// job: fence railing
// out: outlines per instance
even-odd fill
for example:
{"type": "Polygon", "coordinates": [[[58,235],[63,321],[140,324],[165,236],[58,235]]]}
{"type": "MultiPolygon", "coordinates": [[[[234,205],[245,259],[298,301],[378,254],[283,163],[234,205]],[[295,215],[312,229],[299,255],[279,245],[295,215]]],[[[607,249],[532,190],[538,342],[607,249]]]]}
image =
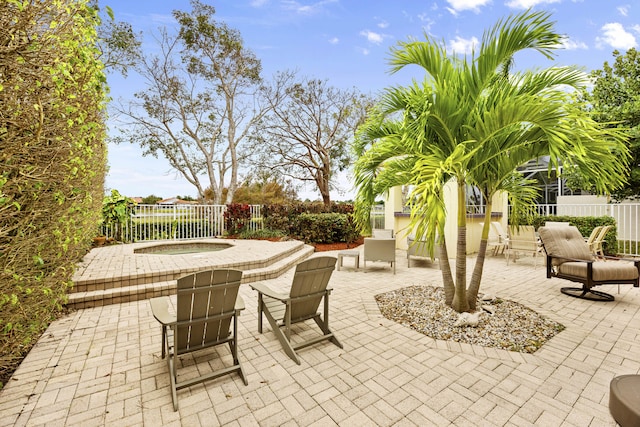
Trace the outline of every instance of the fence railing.
{"type": "MultiPolygon", "coordinates": [[[[106,237],[128,242],[169,239],[193,239],[218,237],[225,234],[225,224],[224,215],[226,205],[136,205],[133,212],[125,223],[120,226],[102,226],[100,233],[106,237]]],[[[625,255],[640,256],[640,204],[592,204],[588,205],[566,204],[561,205],[538,205],[537,212],[541,215],[596,216],[610,216],[615,219],[617,226],[618,253],[625,255]]],[[[251,205],[251,220],[248,228],[253,231],[263,228],[261,205],[251,205]]],[[[371,213],[372,229],[384,228],[384,206],[375,205],[371,213]]]]}
{"type": "MultiPolygon", "coordinates": [[[[132,242],[139,241],[173,239],[193,239],[218,237],[225,234],[225,223],[224,214],[226,210],[226,205],[137,205],[133,208],[133,212],[123,225],[102,225],[101,234],[108,238],[114,238],[119,241],[132,242]]],[[[249,224],[249,229],[254,231],[262,228],[261,205],[251,205],[251,220],[249,224]]]]}
{"type": "Polygon", "coordinates": [[[370,216],[371,226],[372,229],[385,229],[385,209],[384,205],[373,205],[370,216]]]}

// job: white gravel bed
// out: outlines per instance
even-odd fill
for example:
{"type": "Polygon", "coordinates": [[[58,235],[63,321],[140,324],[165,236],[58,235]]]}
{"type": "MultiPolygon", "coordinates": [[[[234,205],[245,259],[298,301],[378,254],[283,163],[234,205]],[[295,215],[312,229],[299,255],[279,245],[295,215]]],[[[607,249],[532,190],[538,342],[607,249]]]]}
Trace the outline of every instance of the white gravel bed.
{"type": "Polygon", "coordinates": [[[533,353],[547,341],[565,328],[563,325],[551,320],[516,302],[498,298],[488,301],[478,303],[479,317],[478,326],[456,326],[460,315],[445,304],[444,289],[440,287],[424,286],[411,286],[374,296],[384,317],[410,327],[415,330],[435,339],[450,340],[463,343],[474,344],[524,353],[533,353]],[[485,305],[493,314],[480,308],[485,305]]]}

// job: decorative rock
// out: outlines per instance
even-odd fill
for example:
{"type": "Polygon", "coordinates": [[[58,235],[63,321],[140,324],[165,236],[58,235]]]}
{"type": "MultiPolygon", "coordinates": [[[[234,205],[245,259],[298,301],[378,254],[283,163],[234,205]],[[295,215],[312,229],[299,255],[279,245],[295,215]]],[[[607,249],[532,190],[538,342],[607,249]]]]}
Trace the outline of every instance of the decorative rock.
{"type": "Polygon", "coordinates": [[[481,301],[487,302],[488,301],[493,301],[495,298],[496,297],[490,294],[485,294],[481,297],[481,301]]]}
{"type": "Polygon", "coordinates": [[[472,313],[465,312],[460,314],[457,320],[454,325],[455,327],[468,326],[476,327],[479,323],[479,317],[482,312],[476,311],[478,312],[472,313]]]}
{"type": "Polygon", "coordinates": [[[493,315],[495,312],[495,307],[491,305],[482,305],[482,309],[491,315],[493,315]]]}
{"type": "MultiPolygon", "coordinates": [[[[482,316],[482,321],[475,328],[467,327],[463,328],[454,326],[459,320],[459,314],[445,303],[444,289],[439,287],[411,285],[374,296],[381,314],[386,318],[403,324],[425,335],[438,340],[447,340],[526,353],[532,353],[565,327],[516,302],[505,299],[496,299],[490,306],[494,311],[494,315],[482,316]]],[[[479,308],[479,313],[484,310],[479,308]]]]}

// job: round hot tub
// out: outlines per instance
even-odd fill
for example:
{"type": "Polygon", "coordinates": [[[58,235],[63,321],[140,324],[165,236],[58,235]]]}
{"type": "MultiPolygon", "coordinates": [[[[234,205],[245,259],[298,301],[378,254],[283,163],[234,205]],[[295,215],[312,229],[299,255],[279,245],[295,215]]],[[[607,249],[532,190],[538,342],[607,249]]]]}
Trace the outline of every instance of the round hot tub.
{"type": "Polygon", "coordinates": [[[225,243],[203,242],[176,242],[174,243],[163,243],[134,249],[135,254],[171,255],[181,255],[197,253],[214,252],[223,250],[232,247],[232,245],[225,243]]]}

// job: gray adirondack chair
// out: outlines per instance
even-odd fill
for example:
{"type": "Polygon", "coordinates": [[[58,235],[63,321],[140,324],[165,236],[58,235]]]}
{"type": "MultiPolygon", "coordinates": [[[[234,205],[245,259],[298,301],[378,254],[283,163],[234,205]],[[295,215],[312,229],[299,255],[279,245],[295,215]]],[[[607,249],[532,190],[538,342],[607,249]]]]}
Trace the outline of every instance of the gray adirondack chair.
{"type": "Polygon", "coordinates": [[[258,331],[262,334],[262,315],[264,314],[287,355],[298,364],[301,363],[295,351],[328,339],[340,348],[344,347],[329,329],[329,295],[333,289],[327,287],[336,263],[336,258],[323,256],[311,258],[298,264],[295,271],[291,287],[288,293],[277,292],[260,283],[249,285],[258,292],[258,331]],[[315,320],[321,331],[322,335],[300,342],[294,343],[291,338],[291,325],[311,319],[315,320]],[[324,300],[322,317],[318,310],[321,300],[324,300]]]}
{"type": "Polygon", "coordinates": [[[238,293],[242,275],[241,270],[204,270],[184,277],[177,280],[177,300],[175,314],[169,312],[170,297],[157,297],[150,300],[153,316],[162,324],[162,358],[166,357],[170,378],[174,411],[178,409],[177,390],[231,373],[238,372],[246,386],[248,383],[238,357],[237,340],[237,319],[244,304],[238,293]],[[233,365],[195,377],[181,381],[178,378],[178,356],[216,346],[228,343],[233,360],[233,365]]]}

